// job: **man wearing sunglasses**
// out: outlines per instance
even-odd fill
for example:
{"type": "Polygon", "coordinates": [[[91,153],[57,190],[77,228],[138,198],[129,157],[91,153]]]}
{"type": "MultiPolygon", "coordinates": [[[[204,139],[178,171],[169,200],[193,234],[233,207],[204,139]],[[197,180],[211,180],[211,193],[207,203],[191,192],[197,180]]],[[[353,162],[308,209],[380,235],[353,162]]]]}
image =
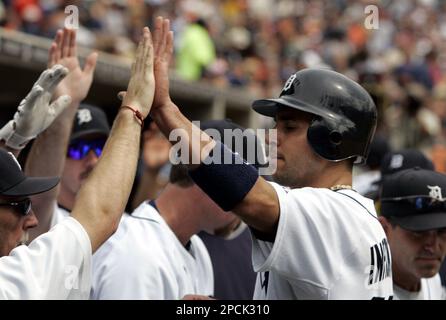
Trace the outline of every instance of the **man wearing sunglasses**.
{"type": "Polygon", "coordinates": [[[77,111],[73,124],[73,129],[71,135],[61,181],[59,194],[57,199],[58,207],[54,213],[52,219],[52,226],[60,222],[63,218],[68,216],[73,207],[77,193],[82,185],[97,163],[101,154],[106,140],[109,134],[110,129],[106,115],[100,108],[90,105],[82,104],[77,111]]]}
{"type": "Polygon", "coordinates": [[[385,231],[389,242],[392,258],[392,268],[394,288],[394,299],[409,300],[429,300],[446,299],[445,290],[442,286],[438,273],[442,262],[446,255],[446,175],[437,172],[416,167],[398,172],[388,176],[383,180],[381,198],[381,215],[379,219],[385,231]]]}
{"type": "Polygon", "coordinates": [[[0,257],[6,256],[16,247],[24,243],[27,239],[27,231],[37,225],[38,221],[31,208],[31,201],[29,196],[47,191],[55,187],[60,180],[57,178],[34,178],[27,177],[23,174],[19,165],[13,154],[0,149],[0,168],[1,172],[0,187],[0,257]]]}
{"type": "MultiPolygon", "coordinates": [[[[0,257],[0,299],[80,299],[89,297],[91,281],[91,263],[92,255],[116,230],[133,183],[138,158],[141,127],[150,110],[154,95],[153,62],[153,47],[149,28],[143,28],[144,35],[139,44],[134,65],[139,66],[132,69],[126,96],[115,120],[114,125],[104,149],[104,155],[95,167],[89,179],[83,184],[72,210],[71,215],[48,232],[43,234],[27,246],[19,246],[6,256],[0,257]]],[[[24,175],[14,157],[5,151],[0,151],[0,228],[1,240],[6,242],[5,247],[18,244],[24,228],[29,228],[37,223],[30,208],[27,196],[51,189],[57,184],[58,178],[29,178],[24,175]],[[24,217],[31,217],[25,225],[24,217]]]]}

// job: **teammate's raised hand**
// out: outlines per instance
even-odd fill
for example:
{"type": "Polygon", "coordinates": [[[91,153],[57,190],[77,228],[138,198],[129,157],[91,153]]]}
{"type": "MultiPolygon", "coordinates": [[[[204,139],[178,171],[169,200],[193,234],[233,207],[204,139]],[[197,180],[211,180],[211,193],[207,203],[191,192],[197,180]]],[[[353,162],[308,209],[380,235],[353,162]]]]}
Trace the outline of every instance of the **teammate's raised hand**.
{"type": "Polygon", "coordinates": [[[76,35],[76,31],[65,29],[63,30],[58,30],[49,52],[48,66],[51,67],[56,64],[60,64],[67,68],[69,72],[68,76],[56,87],[55,96],[67,95],[71,96],[74,103],[79,104],[87,95],[92,83],[97,60],[97,53],[93,52],[87,57],[83,71],[81,68],[77,54],[76,35]]]}
{"type": "Polygon", "coordinates": [[[4,127],[0,129],[0,139],[4,140],[7,146],[16,150],[20,150],[31,140],[47,128],[62,111],[68,106],[71,101],[70,96],[66,95],[61,96],[57,99],[50,103],[53,99],[53,92],[60,82],[66,77],[68,72],[67,68],[57,64],[43,72],[32,88],[28,95],[22,101],[19,106],[17,111],[14,115],[13,120],[9,121],[4,127]]]}
{"type": "Polygon", "coordinates": [[[145,117],[147,116],[150,111],[154,97],[155,87],[155,82],[153,70],[154,49],[151,34],[149,28],[145,27],[143,30],[143,37],[138,46],[134,63],[132,65],[131,76],[125,96],[123,99],[123,105],[129,106],[136,109],[145,117]]]}
{"type": "Polygon", "coordinates": [[[155,95],[152,109],[156,109],[166,105],[171,102],[169,91],[169,79],[168,75],[169,65],[173,51],[173,33],[170,29],[170,21],[161,17],[157,17],[155,21],[154,42],[154,49],[155,53],[154,64],[154,70],[156,85],[155,95]]]}

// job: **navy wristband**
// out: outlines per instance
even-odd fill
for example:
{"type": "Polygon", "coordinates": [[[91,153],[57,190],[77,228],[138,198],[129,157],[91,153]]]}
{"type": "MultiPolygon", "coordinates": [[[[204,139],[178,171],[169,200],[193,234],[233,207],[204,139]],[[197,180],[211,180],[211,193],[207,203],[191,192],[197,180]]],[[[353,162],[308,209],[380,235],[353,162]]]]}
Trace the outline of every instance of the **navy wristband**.
{"type": "Polygon", "coordinates": [[[213,151],[220,147],[221,150],[219,164],[212,163],[208,164],[202,163],[199,167],[193,170],[189,171],[189,175],[198,186],[218,205],[225,211],[230,211],[245,198],[247,194],[252,188],[258,179],[259,175],[255,167],[244,162],[240,155],[234,153],[220,142],[216,141],[217,143],[206,161],[208,163],[209,159],[213,155],[213,151]],[[224,164],[224,158],[231,159],[230,164],[224,164]]]}

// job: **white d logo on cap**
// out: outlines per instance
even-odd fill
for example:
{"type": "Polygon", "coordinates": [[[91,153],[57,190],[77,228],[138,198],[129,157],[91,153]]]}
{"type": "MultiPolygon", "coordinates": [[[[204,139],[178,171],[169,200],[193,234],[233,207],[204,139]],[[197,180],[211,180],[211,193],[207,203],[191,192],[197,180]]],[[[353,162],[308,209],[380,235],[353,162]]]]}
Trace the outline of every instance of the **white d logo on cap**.
{"type": "Polygon", "coordinates": [[[442,196],[442,191],[440,187],[438,186],[426,186],[428,187],[430,191],[429,192],[429,196],[434,199],[436,199],[440,201],[442,201],[446,200],[442,196]]]}
{"type": "Polygon", "coordinates": [[[396,169],[402,167],[404,158],[403,155],[399,154],[397,154],[392,156],[391,161],[389,167],[391,169],[396,169]]]}
{"type": "Polygon", "coordinates": [[[284,86],[282,91],[287,91],[291,86],[296,78],[296,74],[294,74],[290,76],[286,82],[284,86]]]}
{"type": "Polygon", "coordinates": [[[91,121],[92,120],[92,116],[90,110],[86,109],[79,109],[77,113],[78,123],[78,125],[81,125],[83,123],[87,123],[91,121]]]}

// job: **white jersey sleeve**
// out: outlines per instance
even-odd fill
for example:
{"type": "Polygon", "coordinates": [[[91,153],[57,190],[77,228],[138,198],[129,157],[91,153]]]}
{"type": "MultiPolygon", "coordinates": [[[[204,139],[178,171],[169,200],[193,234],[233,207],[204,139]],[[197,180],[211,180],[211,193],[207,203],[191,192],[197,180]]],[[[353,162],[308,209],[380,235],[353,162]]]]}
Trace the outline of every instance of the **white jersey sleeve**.
{"type": "Polygon", "coordinates": [[[122,246],[118,245],[119,240],[111,239],[112,241],[106,243],[95,253],[93,265],[93,284],[90,298],[96,300],[121,300],[158,299],[166,297],[174,299],[178,290],[175,280],[163,266],[166,262],[159,261],[155,255],[151,257],[144,256],[140,250],[127,247],[127,242],[123,238],[122,246]]]}
{"type": "Polygon", "coordinates": [[[390,254],[385,234],[378,220],[371,201],[350,190],[341,192],[335,192],[328,189],[305,188],[290,190],[272,182],[278,196],[280,207],[280,217],[274,242],[263,241],[253,236],[253,264],[255,271],[260,273],[256,285],[255,298],[262,299],[356,299],[389,298],[392,294],[392,286],[390,254]]]}
{"type": "Polygon", "coordinates": [[[157,211],[150,204],[142,203],[131,215],[125,215],[122,220],[116,233],[100,247],[93,257],[93,278],[91,299],[165,299],[174,300],[183,298],[187,294],[213,295],[213,270],[209,255],[202,241],[196,235],[191,237],[189,250],[185,248],[157,211]]]}
{"type": "Polygon", "coordinates": [[[54,206],[53,213],[51,220],[51,228],[62,221],[66,218],[70,216],[70,212],[58,206],[57,202],[54,202],[54,206]]]}
{"type": "Polygon", "coordinates": [[[0,258],[0,299],[88,299],[91,286],[91,262],[92,252],[91,243],[88,235],[80,223],[73,218],[67,218],[51,230],[35,239],[29,246],[20,246],[14,249],[9,256],[0,258]]]}

